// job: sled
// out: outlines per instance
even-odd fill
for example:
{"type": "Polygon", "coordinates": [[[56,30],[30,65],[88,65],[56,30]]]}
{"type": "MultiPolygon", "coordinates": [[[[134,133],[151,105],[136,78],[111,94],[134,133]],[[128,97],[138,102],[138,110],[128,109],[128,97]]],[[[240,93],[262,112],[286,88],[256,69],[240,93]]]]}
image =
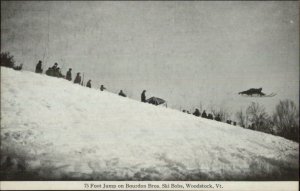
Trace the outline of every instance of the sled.
{"type": "Polygon", "coordinates": [[[158,105],[165,105],[167,108],[167,104],[166,101],[160,98],[154,97],[152,97],[148,99],[147,98],[146,102],[157,106],[158,105]]]}
{"type": "Polygon", "coordinates": [[[274,93],[268,94],[266,94],[262,92],[262,88],[251,88],[245,91],[239,92],[238,94],[244,97],[273,97],[277,94],[274,93]]]}
{"type": "Polygon", "coordinates": [[[272,93],[270,94],[253,94],[249,95],[245,94],[241,94],[241,96],[246,97],[256,97],[260,98],[269,97],[273,97],[277,95],[278,94],[272,93]]]}

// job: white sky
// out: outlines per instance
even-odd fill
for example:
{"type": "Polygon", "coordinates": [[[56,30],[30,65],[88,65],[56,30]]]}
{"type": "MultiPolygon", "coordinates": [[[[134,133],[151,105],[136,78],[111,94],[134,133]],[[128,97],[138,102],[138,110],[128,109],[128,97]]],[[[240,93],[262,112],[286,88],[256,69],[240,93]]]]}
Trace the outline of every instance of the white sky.
{"type": "Polygon", "coordinates": [[[210,105],[226,107],[234,113],[237,109],[248,106],[251,101],[257,101],[266,107],[270,113],[280,99],[291,99],[298,103],[299,97],[299,33],[298,2],[265,1],[261,2],[217,1],[164,2],[151,1],[135,2],[131,1],[123,2],[80,1],[70,2],[21,2],[1,2],[1,51],[10,51],[15,57],[17,63],[24,63],[25,69],[33,71],[38,60],[42,60],[45,69],[57,62],[65,73],[69,67],[73,67],[73,76],[78,72],[85,72],[85,79],[92,79],[92,86],[98,89],[102,83],[111,91],[117,93],[121,88],[129,97],[139,100],[143,89],[147,90],[146,97],[157,96],[167,100],[170,107],[194,110],[201,102],[205,109],[209,110],[210,105]],[[251,88],[263,87],[265,93],[276,92],[277,96],[270,98],[246,98],[237,96],[237,92],[251,88]]]}

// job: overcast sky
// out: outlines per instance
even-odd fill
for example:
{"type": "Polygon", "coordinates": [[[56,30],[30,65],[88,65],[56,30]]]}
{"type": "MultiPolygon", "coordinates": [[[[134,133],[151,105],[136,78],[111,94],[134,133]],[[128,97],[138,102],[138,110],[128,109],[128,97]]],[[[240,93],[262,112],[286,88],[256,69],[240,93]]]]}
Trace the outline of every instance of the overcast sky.
{"type": "Polygon", "coordinates": [[[129,1],[116,2],[112,1],[63,2],[59,1],[41,2],[1,2],[1,51],[8,51],[15,56],[16,64],[23,63],[25,70],[33,71],[38,60],[42,60],[45,70],[57,61],[64,74],[69,67],[73,67],[73,76],[78,72],[85,73],[85,79],[91,79],[93,88],[99,88],[102,83],[112,92],[117,93],[121,88],[131,98],[139,100],[143,89],[147,90],[147,97],[156,96],[167,100],[170,107],[192,110],[201,103],[208,110],[211,105],[226,107],[234,112],[238,109],[246,106],[252,101],[258,102],[264,105],[271,112],[280,99],[291,99],[298,103],[299,97],[299,29],[298,2],[262,1],[248,1],[244,2],[234,1],[192,1],[188,2],[146,1],[139,2],[129,1]],[[246,98],[238,96],[237,92],[251,88],[262,88],[265,93],[278,93],[274,98],[246,98]]]}

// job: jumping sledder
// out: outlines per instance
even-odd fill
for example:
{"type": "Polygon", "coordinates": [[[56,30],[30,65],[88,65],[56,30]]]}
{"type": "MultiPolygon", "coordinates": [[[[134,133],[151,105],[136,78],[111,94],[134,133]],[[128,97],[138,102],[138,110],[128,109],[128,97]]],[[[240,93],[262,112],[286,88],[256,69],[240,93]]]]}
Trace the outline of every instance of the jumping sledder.
{"type": "Polygon", "coordinates": [[[245,91],[239,92],[238,94],[243,96],[250,97],[272,97],[276,95],[275,93],[267,94],[266,94],[262,92],[262,88],[253,88],[249,89],[245,91]]]}

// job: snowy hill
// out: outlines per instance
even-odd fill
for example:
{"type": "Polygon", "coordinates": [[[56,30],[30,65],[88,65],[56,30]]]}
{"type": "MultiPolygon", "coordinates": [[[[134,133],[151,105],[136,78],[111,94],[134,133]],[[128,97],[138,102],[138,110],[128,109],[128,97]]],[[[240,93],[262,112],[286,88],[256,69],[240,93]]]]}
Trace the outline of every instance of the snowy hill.
{"type": "Polygon", "coordinates": [[[25,71],[18,72],[13,70],[1,67],[1,163],[4,179],[32,179],[63,180],[79,179],[102,180],[277,180],[296,180],[299,168],[298,160],[299,144],[282,138],[214,121],[196,117],[174,110],[155,106],[126,98],[107,92],[102,92],[77,85],[65,80],[25,71]]]}

